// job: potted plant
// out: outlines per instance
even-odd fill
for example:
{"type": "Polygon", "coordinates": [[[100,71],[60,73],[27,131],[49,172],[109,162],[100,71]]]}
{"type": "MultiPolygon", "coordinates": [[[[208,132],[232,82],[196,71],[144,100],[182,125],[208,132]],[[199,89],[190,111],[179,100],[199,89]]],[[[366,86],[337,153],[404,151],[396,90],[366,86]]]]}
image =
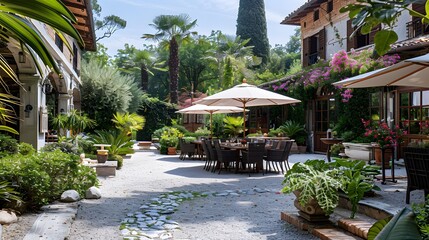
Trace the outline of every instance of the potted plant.
{"type": "Polygon", "coordinates": [[[161,133],[160,144],[161,148],[160,151],[165,154],[164,150],[165,151],[170,155],[174,155],[176,154],[176,150],[179,142],[179,137],[181,134],[179,130],[178,129],[169,127],[170,128],[165,128],[162,134],[161,133]]]}
{"type": "Polygon", "coordinates": [[[304,163],[297,163],[286,173],[283,182],[284,187],[281,191],[284,193],[293,193],[298,197],[295,201],[295,205],[300,211],[300,215],[304,218],[310,221],[315,220],[327,220],[334,209],[338,205],[339,197],[338,189],[341,189],[341,182],[334,176],[337,176],[339,170],[335,168],[331,169],[325,164],[323,160],[309,160],[304,163]]]}
{"type": "Polygon", "coordinates": [[[374,156],[377,165],[381,165],[382,161],[382,151],[384,150],[385,153],[384,156],[385,167],[388,168],[390,160],[393,154],[393,148],[402,142],[402,136],[407,133],[397,125],[391,129],[388,124],[382,121],[375,121],[371,122],[371,120],[366,120],[362,119],[362,123],[364,124],[365,130],[365,135],[371,138],[374,143],[375,151],[375,156],[374,156]]]}

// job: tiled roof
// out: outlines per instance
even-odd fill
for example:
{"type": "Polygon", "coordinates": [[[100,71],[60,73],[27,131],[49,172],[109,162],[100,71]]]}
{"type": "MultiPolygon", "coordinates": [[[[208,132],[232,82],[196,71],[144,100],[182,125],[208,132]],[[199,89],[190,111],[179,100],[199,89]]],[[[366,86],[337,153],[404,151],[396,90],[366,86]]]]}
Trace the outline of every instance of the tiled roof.
{"type": "Polygon", "coordinates": [[[296,10],[289,14],[281,23],[281,24],[290,25],[300,25],[300,19],[305,16],[308,12],[313,11],[314,9],[319,7],[321,3],[326,2],[328,1],[326,0],[308,0],[307,2],[296,10]]]}

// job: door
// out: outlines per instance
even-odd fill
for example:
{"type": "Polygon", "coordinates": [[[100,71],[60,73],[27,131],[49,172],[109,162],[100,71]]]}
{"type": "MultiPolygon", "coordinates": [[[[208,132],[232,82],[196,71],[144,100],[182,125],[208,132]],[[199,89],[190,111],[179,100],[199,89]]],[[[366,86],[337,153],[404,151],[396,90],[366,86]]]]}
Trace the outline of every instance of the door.
{"type": "Polygon", "coordinates": [[[315,100],[314,117],[315,117],[314,122],[314,152],[326,152],[328,146],[319,140],[322,138],[326,138],[327,134],[327,131],[330,127],[335,121],[335,100],[332,98],[323,98],[315,100]]]}

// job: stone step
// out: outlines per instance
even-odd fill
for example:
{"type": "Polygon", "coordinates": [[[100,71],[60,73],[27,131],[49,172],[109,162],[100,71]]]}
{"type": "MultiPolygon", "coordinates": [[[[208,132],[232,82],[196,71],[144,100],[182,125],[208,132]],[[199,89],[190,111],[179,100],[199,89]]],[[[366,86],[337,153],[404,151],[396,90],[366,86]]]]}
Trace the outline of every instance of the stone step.
{"type": "Polygon", "coordinates": [[[24,238],[24,240],[33,240],[37,239],[50,240],[67,239],[69,235],[72,222],[75,217],[77,213],[78,203],[56,203],[42,208],[44,211],[36,220],[29,231],[24,238]]]}
{"type": "Polygon", "coordinates": [[[358,219],[340,219],[338,222],[338,226],[344,230],[349,232],[361,238],[366,239],[367,239],[368,234],[368,230],[370,229],[373,224],[367,221],[362,220],[358,219]]]}
{"type": "Polygon", "coordinates": [[[361,238],[353,235],[339,228],[335,227],[329,227],[327,228],[315,228],[312,232],[313,235],[323,240],[354,240],[363,239],[361,238]]]}

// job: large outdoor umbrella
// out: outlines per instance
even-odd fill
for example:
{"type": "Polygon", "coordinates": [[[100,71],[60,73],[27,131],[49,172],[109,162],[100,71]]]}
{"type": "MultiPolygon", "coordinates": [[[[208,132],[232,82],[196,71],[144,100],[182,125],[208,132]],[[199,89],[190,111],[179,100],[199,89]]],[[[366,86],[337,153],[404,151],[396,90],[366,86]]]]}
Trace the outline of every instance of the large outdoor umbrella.
{"type": "Polygon", "coordinates": [[[341,86],[345,88],[365,88],[369,87],[392,86],[408,86],[429,88],[429,54],[405,60],[388,67],[370,72],[350,78],[334,83],[334,85],[341,86]]]}
{"type": "MultiPolygon", "coordinates": [[[[281,105],[302,102],[299,100],[259,88],[253,85],[247,84],[246,79],[243,79],[243,83],[231,88],[207,97],[195,102],[195,103],[208,105],[209,106],[234,106],[243,108],[243,117],[245,120],[245,111],[246,107],[260,106],[277,105],[281,105]]],[[[244,120],[244,129],[246,129],[245,122],[244,120]]],[[[245,130],[243,134],[245,137],[245,130]]]]}
{"type": "Polygon", "coordinates": [[[231,113],[242,112],[243,110],[242,108],[231,106],[209,106],[201,104],[198,104],[176,111],[176,113],[191,114],[210,114],[210,133],[212,133],[212,114],[223,113],[231,113]]]}

